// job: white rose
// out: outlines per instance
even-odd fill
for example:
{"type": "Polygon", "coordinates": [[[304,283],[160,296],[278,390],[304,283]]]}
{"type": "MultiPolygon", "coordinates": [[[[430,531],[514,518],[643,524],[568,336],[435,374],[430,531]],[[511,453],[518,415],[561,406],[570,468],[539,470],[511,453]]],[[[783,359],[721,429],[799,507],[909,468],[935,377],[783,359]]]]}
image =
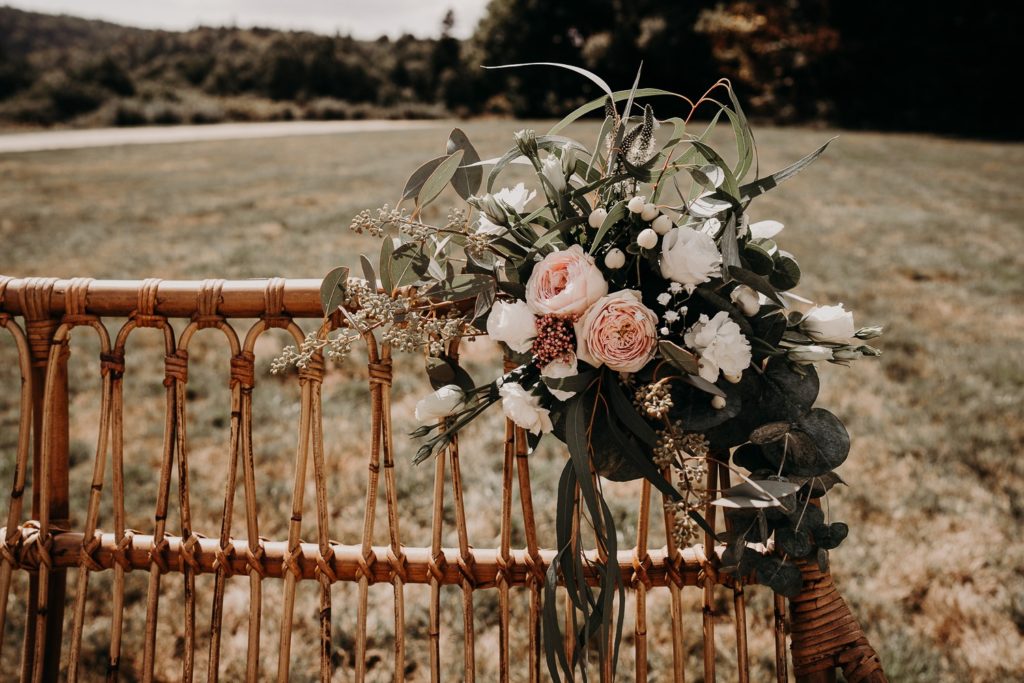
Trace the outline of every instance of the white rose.
{"type": "Polygon", "coordinates": [[[829,306],[816,306],[808,312],[801,324],[802,329],[808,336],[817,341],[845,342],[853,337],[856,331],[852,313],[844,310],[843,304],[829,306]]]}
{"type": "Polygon", "coordinates": [[[806,346],[800,346],[790,349],[787,353],[788,358],[793,361],[802,364],[814,363],[815,362],[833,360],[833,351],[829,348],[817,345],[808,345],[806,346]]]}
{"type": "Polygon", "coordinates": [[[673,228],[662,240],[661,270],[663,277],[684,285],[691,290],[695,285],[706,282],[720,275],[722,258],[713,239],[707,235],[696,231],[691,228],[673,228]]]}
{"type": "Polygon", "coordinates": [[[513,421],[516,425],[537,435],[551,431],[553,427],[549,410],[541,406],[539,397],[523,388],[520,384],[513,382],[507,382],[500,387],[499,394],[502,398],[502,408],[505,416],[513,421]]]}
{"type": "MultiPolygon", "coordinates": [[[[565,360],[556,360],[549,363],[543,367],[540,374],[544,377],[555,379],[561,379],[578,375],[578,363],[576,358],[573,354],[571,361],[565,360]]],[[[548,391],[556,398],[561,401],[565,401],[575,396],[576,392],[556,389],[548,387],[548,391]]]]}
{"type": "Polygon", "coordinates": [[[553,155],[549,155],[543,160],[542,164],[541,171],[546,180],[551,184],[555,191],[561,193],[566,189],[566,179],[562,167],[561,161],[553,155]]]}
{"type": "Polygon", "coordinates": [[[416,404],[414,416],[417,421],[424,424],[444,418],[452,415],[465,398],[463,391],[457,385],[446,385],[423,398],[416,404]]]}
{"type": "Polygon", "coordinates": [[[717,381],[720,371],[728,375],[738,375],[749,366],[751,361],[751,350],[749,342],[743,335],[739,327],[725,311],[720,311],[710,320],[707,315],[701,315],[698,321],[684,335],[684,343],[699,354],[700,358],[698,363],[699,375],[709,382],[717,381]]]}
{"type": "Polygon", "coordinates": [[[494,302],[487,320],[487,333],[493,340],[506,343],[512,350],[520,353],[529,351],[537,334],[536,320],[528,305],[523,301],[506,302],[499,300],[494,302]]]}
{"type": "Polygon", "coordinates": [[[760,296],[755,290],[746,285],[738,285],[730,294],[731,301],[737,305],[746,316],[751,316],[756,315],[759,310],[761,305],[760,296]]]}
{"type": "MultiPolygon", "coordinates": [[[[517,213],[522,213],[527,205],[536,195],[536,190],[527,190],[524,183],[518,183],[514,188],[503,188],[492,196],[517,213]]],[[[505,232],[506,228],[493,222],[481,212],[477,232],[488,234],[500,234],[505,232]]]]}

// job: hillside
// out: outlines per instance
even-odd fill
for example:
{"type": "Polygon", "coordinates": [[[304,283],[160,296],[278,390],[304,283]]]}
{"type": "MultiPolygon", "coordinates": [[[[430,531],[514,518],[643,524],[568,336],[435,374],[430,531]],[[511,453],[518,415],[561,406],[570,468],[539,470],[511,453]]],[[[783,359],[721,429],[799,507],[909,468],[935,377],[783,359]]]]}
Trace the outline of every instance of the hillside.
{"type": "Polygon", "coordinates": [[[408,36],[393,40],[363,41],[340,35],[331,36],[257,28],[203,27],[184,32],[139,29],[63,15],[55,16],[0,7],[0,121],[28,124],[116,125],[217,122],[227,120],[258,120],[389,117],[415,118],[442,114],[437,105],[440,81],[445,75],[437,53],[444,40],[422,40],[408,36]]]}

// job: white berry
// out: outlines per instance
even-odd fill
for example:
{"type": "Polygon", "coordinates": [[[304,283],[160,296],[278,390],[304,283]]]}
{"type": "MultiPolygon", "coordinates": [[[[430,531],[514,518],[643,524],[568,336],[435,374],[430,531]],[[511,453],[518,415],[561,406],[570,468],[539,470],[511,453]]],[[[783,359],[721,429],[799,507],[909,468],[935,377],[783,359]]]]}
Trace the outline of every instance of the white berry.
{"type": "Polygon", "coordinates": [[[664,235],[668,233],[673,226],[671,219],[666,215],[662,214],[655,219],[652,223],[652,227],[655,232],[660,235],[664,235]]]}
{"type": "Polygon", "coordinates": [[[617,248],[613,248],[606,253],[604,260],[605,266],[610,269],[615,270],[624,266],[625,262],[625,255],[623,251],[617,248]]]}
{"type": "Polygon", "coordinates": [[[597,208],[588,216],[588,223],[591,228],[596,229],[600,228],[603,224],[608,215],[606,210],[603,208],[597,208]]]}
{"type": "Polygon", "coordinates": [[[720,396],[714,396],[712,399],[711,404],[714,409],[719,410],[723,409],[726,405],[726,399],[720,396]]]}
{"type": "Polygon", "coordinates": [[[722,373],[727,381],[733,384],[739,383],[742,378],[742,373],[722,373]]]}
{"type": "Polygon", "coordinates": [[[629,211],[635,214],[638,214],[642,212],[646,203],[646,198],[643,196],[635,196],[628,202],[627,207],[629,211]]]}
{"type": "Polygon", "coordinates": [[[658,235],[653,229],[647,228],[640,232],[636,239],[637,243],[641,248],[648,249],[654,248],[658,242],[658,235]]]}
{"type": "Polygon", "coordinates": [[[656,205],[652,203],[646,203],[641,212],[641,218],[646,221],[653,221],[660,213],[656,205]]]}

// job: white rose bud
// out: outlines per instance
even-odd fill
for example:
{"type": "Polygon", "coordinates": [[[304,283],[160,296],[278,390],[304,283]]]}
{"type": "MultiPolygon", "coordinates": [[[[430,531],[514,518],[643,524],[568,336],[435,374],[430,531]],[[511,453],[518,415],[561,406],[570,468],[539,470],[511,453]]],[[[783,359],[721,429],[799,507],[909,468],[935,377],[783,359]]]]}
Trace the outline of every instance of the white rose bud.
{"type": "Polygon", "coordinates": [[[557,157],[549,155],[542,163],[541,172],[551,185],[555,191],[560,193],[565,191],[567,185],[561,162],[557,157]]]}
{"type": "Polygon", "coordinates": [[[852,313],[845,311],[842,303],[834,306],[816,306],[808,312],[801,324],[802,329],[808,336],[817,341],[845,342],[855,335],[855,328],[852,313]]]}
{"type": "Polygon", "coordinates": [[[858,330],[855,335],[858,339],[867,340],[876,338],[882,335],[884,330],[882,326],[868,326],[870,327],[865,327],[858,330]]]}
{"type": "Polygon", "coordinates": [[[628,202],[627,207],[629,211],[635,214],[638,214],[642,212],[646,204],[646,198],[643,196],[635,196],[628,202]]]}
{"type": "Polygon", "coordinates": [[[654,248],[658,242],[658,235],[652,228],[647,228],[640,232],[636,239],[637,243],[641,248],[648,249],[654,248]]]}
{"type": "Polygon", "coordinates": [[[760,307],[760,298],[758,293],[750,287],[746,285],[738,285],[732,292],[730,296],[732,302],[735,303],[746,316],[751,316],[756,315],[760,307]]]}
{"type": "Polygon", "coordinates": [[[535,315],[524,301],[507,302],[499,300],[494,302],[487,320],[487,333],[493,340],[506,343],[512,350],[521,353],[529,351],[537,332],[535,315]]]}
{"type": "Polygon", "coordinates": [[[723,409],[726,405],[726,399],[720,396],[714,396],[711,401],[711,404],[714,409],[719,410],[723,409]]]}
{"type": "Polygon", "coordinates": [[[790,349],[787,353],[788,358],[793,361],[801,364],[805,364],[823,361],[828,361],[833,359],[833,353],[830,348],[817,345],[810,345],[806,346],[800,346],[790,349]]]}
{"type": "Polygon", "coordinates": [[[597,208],[588,216],[588,223],[591,228],[598,229],[602,226],[608,214],[604,208],[597,208]]]}
{"type": "Polygon", "coordinates": [[[662,214],[657,217],[652,223],[653,230],[659,235],[664,235],[668,233],[673,226],[672,220],[666,215],[662,214]]]}
{"type": "Polygon", "coordinates": [[[439,420],[452,415],[465,398],[463,391],[457,385],[446,385],[423,398],[416,404],[414,416],[416,420],[422,424],[439,420]]]}
{"type": "Polygon", "coordinates": [[[656,205],[652,203],[646,203],[643,207],[640,213],[642,219],[649,222],[654,220],[660,213],[656,205]]]}
{"type": "Polygon", "coordinates": [[[607,268],[614,270],[621,268],[625,265],[625,255],[623,251],[617,248],[613,248],[607,252],[604,258],[604,263],[607,268]]]}

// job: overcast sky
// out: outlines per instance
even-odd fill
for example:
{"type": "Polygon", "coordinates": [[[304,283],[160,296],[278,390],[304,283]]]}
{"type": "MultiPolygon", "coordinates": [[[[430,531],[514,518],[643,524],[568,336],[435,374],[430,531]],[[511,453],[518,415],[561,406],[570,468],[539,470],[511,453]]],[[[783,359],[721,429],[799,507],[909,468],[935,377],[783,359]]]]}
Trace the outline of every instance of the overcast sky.
{"type": "Polygon", "coordinates": [[[143,27],[183,30],[202,24],[211,25],[266,26],[278,28],[308,30],[330,34],[340,31],[361,38],[375,38],[383,34],[394,36],[409,32],[420,37],[438,35],[442,17],[449,8],[455,11],[456,19],[455,34],[460,37],[468,36],[483,13],[488,0],[0,0],[6,4],[23,9],[51,13],[63,13],[143,27]]]}

